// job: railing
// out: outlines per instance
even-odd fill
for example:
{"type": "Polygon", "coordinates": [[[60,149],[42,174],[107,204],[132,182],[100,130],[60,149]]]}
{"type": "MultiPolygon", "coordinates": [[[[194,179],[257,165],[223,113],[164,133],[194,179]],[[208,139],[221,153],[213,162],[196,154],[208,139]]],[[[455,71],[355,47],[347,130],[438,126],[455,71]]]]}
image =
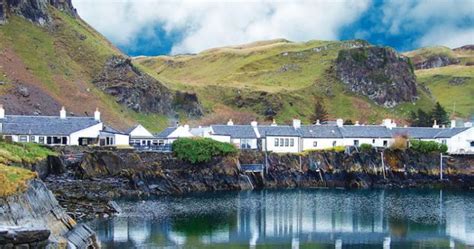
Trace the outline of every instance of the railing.
{"type": "Polygon", "coordinates": [[[264,170],[264,165],[262,164],[241,164],[240,166],[242,171],[247,172],[263,172],[264,170]]]}
{"type": "Polygon", "coordinates": [[[170,144],[168,145],[149,145],[151,146],[146,145],[144,146],[140,145],[138,146],[134,145],[133,148],[138,151],[149,151],[167,153],[171,153],[172,151],[172,145],[170,144]]]}

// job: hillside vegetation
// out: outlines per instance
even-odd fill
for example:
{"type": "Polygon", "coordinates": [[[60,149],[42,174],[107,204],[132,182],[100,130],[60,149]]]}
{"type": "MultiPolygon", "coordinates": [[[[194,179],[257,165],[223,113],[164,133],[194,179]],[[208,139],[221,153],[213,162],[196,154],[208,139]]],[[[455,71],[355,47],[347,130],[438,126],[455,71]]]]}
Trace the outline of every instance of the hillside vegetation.
{"type": "Polygon", "coordinates": [[[159,114],[149,114],[139,113],[117,103],[113,97],[100,90],[92,83],[95,76],[101,72],[108,58],[114,55],[120,56],[123,54],[101,35],[80,19],[70,15],[50,6],[48,10],[52,18],[51,24],[44,26],[33,23],[21,16],[15,15],[9,16],[6,24],[0,26],[0,83],[0,98],[8,113],[25,114],[39,113],[49,115],[56,115],[61,106],[66,106],[67,110],[76,115],[91,115],[97,106],[100,109],[104,120],[116,127],[124,129],[139,121],[153,130],[158,130],[167,125],[167,118],[159,114]],[[26,93],[21,91],[19,89],[26,89],[26,93]]]}
{"type": "Polygon", "coordinates": [[[357,48],[371,47],[368,43],[360,40],[339,42],[340,41],[313,41],[298,43],[280,39],[271,41],[257,42],[245,45],[212,49],[193,55],[162,56],[154,57],[139,57],[134,59],[134,63],[171,88],[196,92],[213,119],[222,122],[231,117],[229,113],[236,115],[235,110],[249,117],[248,113],[255,113],[260,120],[268,120],[274,118],[279,122],[288,122],[295,117],[302,118],[304,122],[308,122],[313,111],[315,100],[321,99],[328,109],[331,118],[341,118],[356,120],[366,123],[378,123],[383,117],[402,118],[406,117],[411,110],[418,108],[430,109],[433,105],[434,101],[424,89],[418,89],[418,96],[415,104],[409,102],[398,105],[394,108],[386,108],[371,101],[367,96],[359,95],[351,91],[335,76],[334,69],[335,63],[340,51],[357,48]],[[220,118],[216,118],[221,110],[228,110],[229,107],[232,111],[223,112],[220,118]]]}
{"type": "Polygon", "coordinates": [[[49,155],[55,155],[55,152],[45,147],[35,144],[23,143],[25,144],[7,143],[0,140],[0,197],[8,196],[18,192],[21,192],[25,190],[27,181],[36,177],[36,173],[24,168],[15,167],[14,165],[19,166],[26,164],[32,164],[45,159],[49,155]]]}
{"type": "Polygon", "coordinates": [[[430,90],[432,96],[444,106],[450,115],[460,117],[469,117],[474,115],[474,47],[471,45],[458,48],[452,50],[446,47],[436,47],[424,48],[406,53],[405,55],[412,57],[413,60],[424,61],[437,56],[447,56],[458,63],[443,66],[417,70],[415,71],[418,83],[430,90]]]}

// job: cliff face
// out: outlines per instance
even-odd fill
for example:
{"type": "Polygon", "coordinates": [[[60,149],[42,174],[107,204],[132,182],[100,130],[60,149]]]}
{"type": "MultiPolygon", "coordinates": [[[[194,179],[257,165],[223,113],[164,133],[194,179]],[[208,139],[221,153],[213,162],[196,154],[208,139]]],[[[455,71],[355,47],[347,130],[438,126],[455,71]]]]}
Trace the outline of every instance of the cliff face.
{"type": "Polygon", "coordinates": [[[0,198],[0,223],[5,228],[11,231],[18,229],[25,231],[29,230],[40,232],[37,237],[44,238],[49,233],[49,246],[52,248],[79,248],[98,247],[94,232],[84,225],[77,225],[75,221],[61,208],[52,193],[47,188],[45,184],[39,180],[30,181],[26,192],[4,198],[0,198]]]}
{"type": "Polygon", "coordinates": [[[392,107],[402,102],[412,102],[416,100],[417,96],[417,91],[414,71],[409,62],[408,58],[400,56],[393,49],[382,47],[364,47],[345,50],[341,50],[338,55],[335,66],[337,77],[353,92],[366,96],[378,104],[387,107],[392,107]]]}
{"type": "Polygon", "coordinates": [[[52,17],[48,10],[49,5],[50,5],[72,16],[76,16],[76,11],[72,5],[71,0],[3,0],[0,3],[0,20],[2,20],[2,12],[3,14],[3,19],[6,20],[8,14],[15,14],[23,17],[33,22],[41,25],[45,25],[51,23],[52,17]]]}
{"type": "Polygon", "coordinates": [[[415,69],[427,69],[441,67],[460,63],[460,60],[456,58],[452,58],[448,56],[444,55],[433,55],[423,60],[417,61],[414,63],[415,69]]]}

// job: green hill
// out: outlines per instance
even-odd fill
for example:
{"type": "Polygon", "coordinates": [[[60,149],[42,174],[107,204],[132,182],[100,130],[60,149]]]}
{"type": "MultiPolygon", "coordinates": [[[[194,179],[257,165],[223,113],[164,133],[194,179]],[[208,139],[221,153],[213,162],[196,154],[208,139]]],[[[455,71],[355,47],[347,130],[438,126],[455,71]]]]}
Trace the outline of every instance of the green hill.
{"type": "Polygon", "coordinates": [[[124,56],[119,50],[81,19],[67,11],[62,10],[50,5],[46,0],[36,0],[37,4],[45,8],[29,12],[30,7],[27,1],[19,1],[11,4],[19,4],[18,9],[25,12],[9,12],[8,6],[3,6],[4,10],[0,11],[7,14],[6,23],[0,25],[0,102],[5,106],[7,113],[57,115],[61,106],[66,106],[67,110],[76,115],[91,115],[97,106],[100,109],[106,121],[116,127],[124,129],[138,122],[142,123],[153,130],[158,130],[169,124],[165,113],[141,112],[135,111],[125,105],[119,103],[115,98],[93,84],[94,78],[101,73],[107,61],[114,56],[124,56]]]}
{"type": "Polygon", "coordinates": [[[431,92],[433,97],[443,105],[449,113],[459,117],[471,117],[474,113],[474,48],[470,45],[452,50],[446,47],[433,47],[425,48],[405,53],[405,55],[412,58],[412,60],[424,61],[434,57],[446,56],[457,63],[437,67],[416,70],[417,79],[420,84],[428,88],[431,92]]]}
{"type": "MultiPolygon", "coordinates": [[[[135,64],[171,88],[196,92],[214,121],[224,122],[227,118],[243,116],[248,119],[252,117],[251,113],[263,120],[274,116],[278,122],[288,122],[294,117],[300,117],[307,123],[312,113],[315,100],[322,99],[328,109],[331,119],[340,117],[370,123],[379,122],[383,117],[402,118],[407,117],[409,111],[419,107],[429,110],[435,101],[428,96],[428,92],[421,88],[418,89],[418,100],[414,103],[403,103],[394,108],[386,108],[373,102],[368,94],[364,95],[350,90],[335,74],[336,60],[341,51],[358,49],[362,51],[362,60],[372,46],[364,41],[313,41],[298,43],[282,40],[273,40],[245,45],[212,49],[193,55],[162,56],[154,57],[139,57],[134,59],[135,64]]],[[[375,74],[374,78],[384,78],[375,74]]]]}

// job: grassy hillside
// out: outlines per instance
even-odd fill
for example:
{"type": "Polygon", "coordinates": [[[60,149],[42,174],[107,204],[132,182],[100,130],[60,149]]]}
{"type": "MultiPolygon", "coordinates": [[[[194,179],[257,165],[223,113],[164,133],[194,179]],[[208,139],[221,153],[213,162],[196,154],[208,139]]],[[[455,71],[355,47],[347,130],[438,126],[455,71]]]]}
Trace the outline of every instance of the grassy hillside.
{"type": "MultiPolygon", "coordinates": [[[[151,75],[175,89],[195,91],[216,120],[216,112],[229,107],[243,113],[256,113],[261,119],[265,119],[262,109],[267,106],[263,101],[269,99],[279,108],[276,117],[278,122],[288,122],[295,117],[302,117],[303,121],[308,122],[313,110],[313,105],[316,99],[322,99],[330,113],[331,119],[340,117],[370,123],[378,122],[385,117],[404,117],[409,111],[419,107],[427,109],[431,108],[434,100],[430,98],[426,92],[420,89],[420,99],[416,105],[411,104],[403,104],[394,109],[387,109],[374,104],[365,97],[356,95],[347,90],[341,82],[334,78],[332,71],[332,66],[340,50],[368,44],[363,41],[312,41],[301,43],[296,43],[283,40],[260,42],[239,46],[218,48],[204,51],[195,55],[189,55],[146,57],[135,58],[134,62],[151,75]],[[234,104],[242,99],[240,104],[234,104]]],[[[222,114],[221,123],[229,116],[222,114]]]]}
{"type": "Polygon", "coordinates": [[[166,117],[159,115],[145,115],[134,112],[116,103],[114,99],[98,89],[91,83],[93,78],[102,69],[105,62],[110,56],[122,53],[112,45],[101,35],[80,19],[74,18],[50,6],[54,24],[45,27],[41,27],[19,16],[12,15],[6,25],[0,25],[0,81],[7,83],[0,86],[0,92],[5,98],[4,102],[9,99],[17,99],[4,104],[7,109],[23,113],[33,113],[32,105],[37,104],[43,114],[57,114],[60,105],[64,105],[68,110],[78,115],[91,115],[95,108],[99,106],[105,120],[118,128],[126,128],[140,121],[153,130],[158,130],[167,125],[166,117]],[[30,90],[31,96],[27,98],[18,98],[15,94],[16,89],[20,84],[30,90]]]}
{"type": "Polygon", "coordinates": [[[471,117],[474,113],[474,66],[474,50],[464,49],[459,48],[453,50],[447,47],[437,46],[438,47],[421,48],[421,49],[405,53],[405,55],[410,57],[414,60],[418,60],[425,59],[431,56],[440,55],[444,55],[450,58],[454,58],[459,60],[459,64],[436,68],[416,70],[417,79],[420,84],[427,87],[431,91],[433,98],[440,102],[446,109],[450,115],[457,117],[471,117]]]}
{"type": "Polygon", "coordinates": [[[18,192],[21,192],[25,190],[27,181],[36,177],[36,173],[26,169],[16,167],[11,165],[31,164],[44,159],[49,155],[55,155],[55,153],[49,149],[36,144],[18,144],[6,143],[0,140],[0,197],[8,196],[18,192]]]}

